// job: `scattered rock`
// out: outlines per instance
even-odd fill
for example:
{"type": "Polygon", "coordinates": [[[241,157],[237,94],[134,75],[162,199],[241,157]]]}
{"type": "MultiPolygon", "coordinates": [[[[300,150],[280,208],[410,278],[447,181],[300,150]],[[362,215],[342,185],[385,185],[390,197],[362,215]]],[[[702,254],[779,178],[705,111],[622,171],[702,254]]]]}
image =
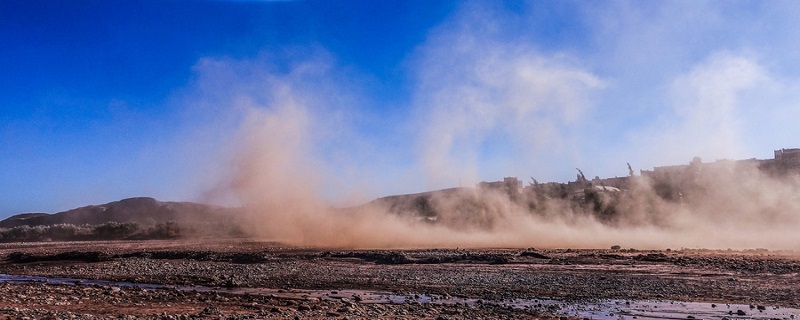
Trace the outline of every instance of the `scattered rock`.
{"type": "Polygon", "coordinates": [[[529,249],[530,250],[526,250],[519,253],[520,256],[537,258],[538,259],[550,259],[550,257],[529,249]]]}

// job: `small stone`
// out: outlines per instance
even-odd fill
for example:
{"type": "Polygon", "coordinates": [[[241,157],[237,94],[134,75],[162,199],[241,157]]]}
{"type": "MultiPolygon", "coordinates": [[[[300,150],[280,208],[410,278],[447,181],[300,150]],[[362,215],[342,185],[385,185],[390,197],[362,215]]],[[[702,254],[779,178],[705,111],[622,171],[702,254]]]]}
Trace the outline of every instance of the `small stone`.
{"type": "Polygon", "coordinates": [[[348,313],[352,311],[353,310],[349,307],[345,306],[346,307],[339,308],[337,311],[341,313],[348,313]]]}

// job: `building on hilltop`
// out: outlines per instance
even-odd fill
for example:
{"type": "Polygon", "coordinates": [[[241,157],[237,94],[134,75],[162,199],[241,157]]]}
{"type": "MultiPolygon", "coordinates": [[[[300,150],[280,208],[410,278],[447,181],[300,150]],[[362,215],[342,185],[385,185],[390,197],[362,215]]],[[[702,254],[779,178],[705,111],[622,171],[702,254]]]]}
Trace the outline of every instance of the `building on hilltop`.
{"type": "Polygon", "coordinates": [[[791,149],[782,149],[774,151],[774,160],[784,162],[795,162],[800,163],[800,148],[795,148],[791,149]]]}
{"type": "Polygon", "coordinates": [[[696,193],[698,184],[698,179],[704,179],[713,181],[718,178],[720,174],[727,172],[737,174],[748,168],[754,168],[765,174],[777,178],[796,174],[800,174],[800,148],[774,150],[774,159],[758,159],[754,158],[739,160],[722,159],[712,162],[704,163],[699,157],[695,157],[688,165],[678,165],[655,167],[651,170],[640,170],[641,176],[651,179],[655,191],[665,199],[682,199],[686,194],[696,193]]]}
{"type": "MultiPolygon", "coordinates": [[[[704,183],[716,183],[719,177],[726,176],[730,173],[739,174],[744,168],[755,168],[772,177],[781,177],[800,173],[800,148],[774,150],[774,159],[758,159],[754,158],[739,160],[722,159],[705,163],[698,157],[693,158],[688,164],[663,166],[655,167],[651,170],[640,170],[640,176],[650,181],[656,193],[665,199],[683,201],[687,195],[695,194],[699,197],[703,194],[699,187],[704,183]]],[[[523,183],[515,177],[505,177],[502,181],[484,182],[478,183],[477,187],[481,189],[502,191],[514,199],[523,194],[527,197],[534,196],[546,198],[560,198],[564,199],[590,193],[603,193],[607,194],[624,192],[631,189],[631,183],[638,179],[628,163],[629,176],[622,177],[604,178],[596,177],[590,180],[586,178],[580,168],[576,179],[565,183],[557,182],[540,183],[533,178],[529,186],[523,187],[523,183]]]]}
{"type": "Polygon", "coordinates": [[[796,148],[786,149],[774,150],[774,159],[761,160],[758,167],[763,171],[773,176],[785,176],[789,174],[800,174],[800,149],[796,148]]]}
{"type": "Polygon", "coordinates": [[[517,195],[520,194],[523,187],[522,181],[515,177],[506,177],[501,181],[487,182],[483,181],[478,184],[478,188],[483,189],[499,190],[504,192],[512,198],[516,198],[517,195]]]}
{"type": "Polygon", "coordinates": [[[608,187],[620,190],[628,189],[628,185],[629,183],[630,177],[623,177],[603,178],[595,177],[592,181],[592,185],[599,187],[608,187]]]}
{"type": "Polygon", "coordinates": [[[699,174],[705,170],[727,166],[729,167],[737,165],[754,165],[763,171],[768,173],[781,175],[791,173],[800,173],[800,148],[774,150],[774,159],[758,159],[754,158],[739,160],[722,159],[707,163],[703,163],[699,157],[695,157],[689,165],[677,165],[654,167],[653,170],[641,170],[640,175],[658,179],[673,179],[699,174]]]}

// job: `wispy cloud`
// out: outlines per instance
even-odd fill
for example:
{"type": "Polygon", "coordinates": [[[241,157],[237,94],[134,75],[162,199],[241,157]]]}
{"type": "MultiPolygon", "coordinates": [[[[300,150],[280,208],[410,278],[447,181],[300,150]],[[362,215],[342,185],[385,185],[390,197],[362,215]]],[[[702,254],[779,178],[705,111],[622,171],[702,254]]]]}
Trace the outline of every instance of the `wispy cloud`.
{"type": "MultiPolygon", "coordinates": [[[[592,92],[603,87],[604,81],[574,62],[570,57],[540,54],[533,44],[517,42],[504,36],[510,26],[502,25],[503,15],[482,10],[464,10],[453,20],[437,28],[419,51],[413,67],[418,80],[415,93],[414,119],[421,134],[418,139],[422,164],[426,175],[434,186],[452,185],[461,178],[474,183],[487,173],[480,170],[492,165],[481,159],[485,154],[484,150],[494,145],[502,147],[492,149],[496,158],[514,159],[528,168],[543,164],[539,156],[543,153],[564,155],[592,104],[589,98],[592,92]]],[[[511,172],[522,168],[504,168],[511,172]]],[[[496,176],[503,173],[490,172],[496,176]]]]}
{"type": "Polygon", "coordinates": [[[746,157],[744,141],[748,104],[754,102],[746,96],[758,92],[770,81],[768,73],[754,59],[725,52],[712,54],[706,61],[698,64],[684,74],[677,76],[671,84],[669,94],[670,99],[669,108],[660,113],[661,120],[658,124],[646,129],[642,129],[636,137],[638,152],[645,154],[653,161],[669,164],[685,163],[694,156],[710,158],[739,158],[746,157]]]}

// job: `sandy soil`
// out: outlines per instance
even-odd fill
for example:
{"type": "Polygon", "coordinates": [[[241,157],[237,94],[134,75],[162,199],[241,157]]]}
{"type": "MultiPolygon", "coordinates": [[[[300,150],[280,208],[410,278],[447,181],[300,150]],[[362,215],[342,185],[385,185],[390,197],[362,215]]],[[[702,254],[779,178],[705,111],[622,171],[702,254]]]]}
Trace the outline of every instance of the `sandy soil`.
{"type": "Polygon", "coordinates": [[[131,316],[150,318],[396,318],[463,319],[486,318],[542,318],[568,315],[568,306],[604,299],[623,301],[658,300],[749,305],[758,312],[763,306],[800,308],[800,256],[790,252],[683,250],[659,251],[622,250],[452,249],[426,250],[337,250],[291,247],[275,243],[246,240],[134,241],[27,243],[0,244],[0,274],[85,279],[81,282],[4,281],[0,283],[0,318],[79,318],[131,316]],[[84,280],[103,280],[129,283],[93,282],[84,280]],[[169,286],[148,286],[143,284],[161,284],[169,286]]]}

